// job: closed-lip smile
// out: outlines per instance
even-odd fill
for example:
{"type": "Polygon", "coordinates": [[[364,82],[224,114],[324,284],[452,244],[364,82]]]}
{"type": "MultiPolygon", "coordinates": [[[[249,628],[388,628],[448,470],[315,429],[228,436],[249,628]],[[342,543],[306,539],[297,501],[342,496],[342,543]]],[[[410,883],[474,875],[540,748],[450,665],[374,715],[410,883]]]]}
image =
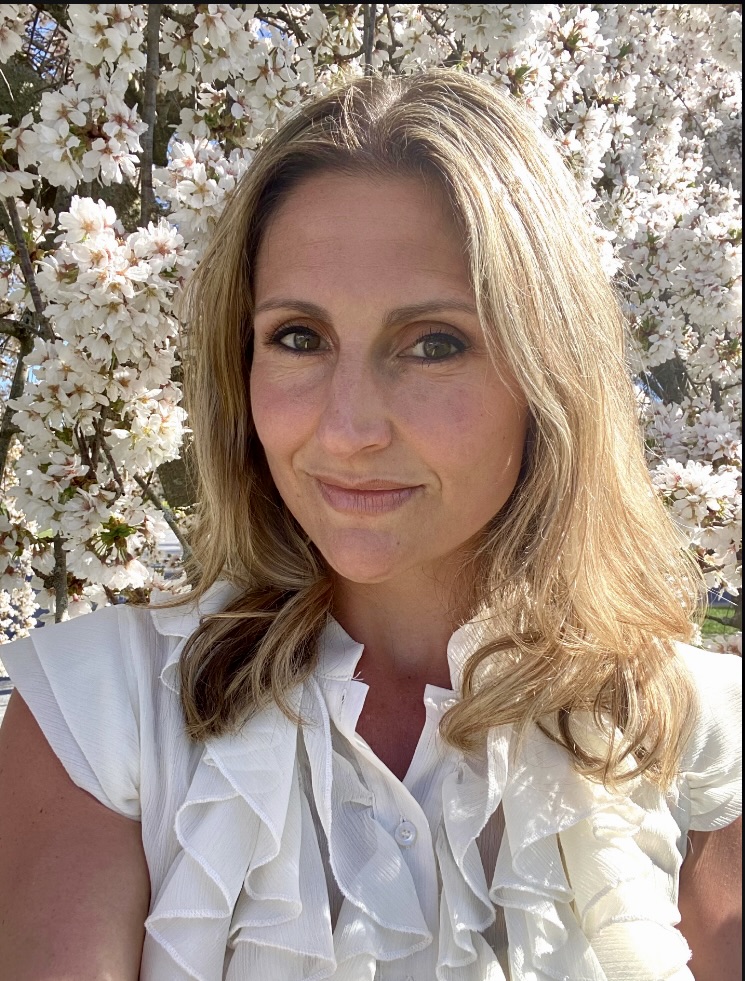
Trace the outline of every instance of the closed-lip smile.
{"type": "Polygon", "coordinates": [[[346,490],[355,491],[397,490],[410,488],[416,486],[398,481],[381,478],[370,478],[363,480],[322,475],[311,475],[318,481],[326,485],[346,490]]]}
{"type": "Polygon", "coordinates": [[[343,513],[365,515],[375,515],[391,512],[406,504],[416,493],[422,489],[422,485],[409,485],[381,478],[369,478],[363,481],[356,481],[328,476],[313,476],[324,500],[333,510],[343,513]]]}

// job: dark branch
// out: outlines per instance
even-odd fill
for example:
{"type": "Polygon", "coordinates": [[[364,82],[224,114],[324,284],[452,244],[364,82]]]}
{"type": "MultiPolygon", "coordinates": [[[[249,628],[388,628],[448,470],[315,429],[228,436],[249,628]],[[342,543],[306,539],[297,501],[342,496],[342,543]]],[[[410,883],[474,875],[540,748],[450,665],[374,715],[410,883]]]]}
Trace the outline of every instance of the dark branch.
{"type": "Polygon", "coordinates": [[[125,495],[125,489],[124,484],[115,462],[108,446],[104,440],[101,445],[104,454],[119,491],[120,496],[125,495]]]}
{"type": "Polygon", "coordinates": [[[292,13],[286,8],[281,12],[275,12],[270,15],[265,13],[260,6],[256,13],[257,17],[277,27],[291,30],[300,44],[306,43],[308,37],[292,13]]]}
{"type": "Polygon", "coordinates": [[[76,426],[74,429],[74,434],[76,438],[82,463],[87,467],[89,471],[92,475],[96,473],[93,469],[89,450],[86,439],[80,426],[76,426]]]}
{"type": "Polygon", "coordinates": [[[45,13],[56,21],[62,27],[69,29],[70,23],[67,9],[69,4],[45,3],[34,3],[33,5],[38,12],[45,13]]]}
{"type": "Polygon", "coordinates": [[[728,618],[726,619],[722,619],[713,615],[709,613],[706,618],[708,621],[724,627],[730,628],[733,626],[732,619],[728,618]]]}
{"type": "Polygon", "coordinates": [[[0,320],[0,334],[10,336],[20,340],[25,334],[27,330],[21,322],[2,317],[0,320]]]}
{"type": "Polygon", "coordinates": [[[391,41],[388,46],[389,58],[392,59],[396,50],[400,45],[396,38],[395,31],[395,25],[390,8],[390,4],[385,4],[385,13],[391,41]]]}
{"type": "MultiPolygon", "coordinates": [[[[26,378],[25,359],[32,349],[33,343],[32,336],[28,333],[18,339],[20,344],[13,378],[8,395],[8,402],[20,398],[24,390],[26,378]]],[[[15,411],[10,404],[6,404],[0,427],[0,481],[4,480],[5,470],[9,448],[12,438],[18,431],[18,427],[11,422],[15,411]]]]}
{"type": "Polygon", "coordinates": [[[58,533],[53,540],[53,552],[55,562],[52,577],[55,595],[55,622],[59,623],[63,618],[68,608],[68,588],[66,554],[63,547],[64,539],[58,533]]]}
{"type": "Polygon", "coordinates": [[[422,5],[420,5],[420,10],[424,18],[433,29],[437,35],[444,38],[448,43],[451,49],[451,52],[459,58],[462,56],[462,52],[445,30],[442,23],[435,19],[433,15],[422,5]]]}
{"type": "Polygon", "coordinates": [[[108,406],[104,405],[101,410],[101,414],[95,426],[95,433],[92,450],[90,456],[90,463],[92,474],[96,474],[100,458],[101,451],[104,439],[104,428],[107,420],[108,412],[108,406]]]}
{"type": "Polygon", "coordinates": [[[44,339],[50,341],[54,340],[54,334],[44,313],[44,305],[35,278],[33,266],[26,243],[23,230],[15,203],[11,198],[6,198],[5,202],[12,230],[16,256],[19,262],[24,279],[29,289],[35,311],[39,334],[44,339]]]}
{"type": "Polygon", "coordinates": [[[364,4],[363,48],[364,58],[364,68],[366,76],[372,74],[374,70],[372,60],[374,48],[375,26],[377,4],[373,3],[364,4]]]}
{"type": "Polygon", "coordinates": [[[163,16],[177,23],[187,31],[192,32],[195,27],[195,23],[194,16],[180,13],[167,5],[163,5],[162,12],[163,16]]]}
{"type": "Polygon", "coordinates": [[[180,529],[175,515],[157,495],[142,477],[136,474],[132,476],[140,488],[144,497],[156,506],[162,513],[165,521],[173,532],[182,548],[184,561],[187,561],[191,553],[189,546],[180,529]]]}
{"type": "MultiPolygon", "coordinates": [[[[162,512],[164,519],[173,532],[182,547],[184,561],[192,554],[189,546],[180,529],[175,515],[157,495],[141,476],[134,474],[133,478],[140,488],[144,498],[148,499],[156,508],[162,512]]],[[[106,441],[102,438],[101,447],[121,494],[125,493],[124,483],[106,441]]]]}
{"type": "Polygon", "coordinates": [[[140,185],[141,201],[140,224],[145,226],[155,210],[155,198],[153,186],[153,150],[157,103],[156,99],[159,74],[159,39],[162,4],[148,4],[146,36],[146,62],[142,116],[147,128],[142,138],[142,152],[140,160],[140,185]]]}

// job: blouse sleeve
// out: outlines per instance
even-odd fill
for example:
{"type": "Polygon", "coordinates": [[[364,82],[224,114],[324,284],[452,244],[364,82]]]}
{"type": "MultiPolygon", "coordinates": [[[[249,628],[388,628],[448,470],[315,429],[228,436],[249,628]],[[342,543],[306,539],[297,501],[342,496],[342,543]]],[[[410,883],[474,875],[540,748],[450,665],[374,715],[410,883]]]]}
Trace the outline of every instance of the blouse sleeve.
{"type": "Polygon", "coordinates": [[[123,608],[114,606],[58,624],[35,629],[28,637],[3,646],[2,659],[16,688],[25,700],[53,750],[75,784],[91,794],[107,807],[129,818],[140,819],[139,783],[140,761],[137,682],[134,666],[126,655],[127,648],[122,642],[120,628],[123,608]]]}
{"type": "Polygon", "coordinates": [[[741,815],[742,806],[742,661],[737,655],[709,652],[682,645],[682,652],[694,682],[698,703],[696,720],[682,759],[681,791],[688,799],[691,830],[708,831],[723,828],[741,815]]]}

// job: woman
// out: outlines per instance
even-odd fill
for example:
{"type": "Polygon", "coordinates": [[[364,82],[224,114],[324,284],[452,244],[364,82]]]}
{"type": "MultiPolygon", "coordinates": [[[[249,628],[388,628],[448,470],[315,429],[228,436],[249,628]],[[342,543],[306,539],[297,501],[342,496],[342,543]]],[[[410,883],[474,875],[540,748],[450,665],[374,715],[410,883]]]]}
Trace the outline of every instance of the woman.
{"type": "Polygon", "coordinates": [[[195,539],[196,589],[186,600],[145,610],[119,606],[36,634],[3,654],[17,687],[3,732],[3,950],[8,978],[142,979],[400,980],[679,979],[702,978],[734,978],[738,786],[738,660],[684,647],[699,596],[699,581],[649,486],[624,359],[623,325],[571,180],[549,142],[514,101],[459,72],[428,72],[405,80],[362,79],[305,107],[266,144],[226,210],[190,290],[191,413],[201,482],[201,524],[195,539]]]}

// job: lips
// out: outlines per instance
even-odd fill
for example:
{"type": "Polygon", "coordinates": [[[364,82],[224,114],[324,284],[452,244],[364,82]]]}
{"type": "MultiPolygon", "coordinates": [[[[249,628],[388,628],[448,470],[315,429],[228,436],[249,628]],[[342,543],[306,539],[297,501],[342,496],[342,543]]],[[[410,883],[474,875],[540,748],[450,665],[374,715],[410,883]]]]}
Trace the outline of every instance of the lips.
{"type": "Polygon", "coordinates": [[[315,478],[315,480],[323,498],[332,509],[341,513],[364,515],[376,515],[391,512],[403,506],[423,489],[421,485],[407,486],[381,479],[375,479],[352,485],[333,482],[327,478],[315,478]]]}

